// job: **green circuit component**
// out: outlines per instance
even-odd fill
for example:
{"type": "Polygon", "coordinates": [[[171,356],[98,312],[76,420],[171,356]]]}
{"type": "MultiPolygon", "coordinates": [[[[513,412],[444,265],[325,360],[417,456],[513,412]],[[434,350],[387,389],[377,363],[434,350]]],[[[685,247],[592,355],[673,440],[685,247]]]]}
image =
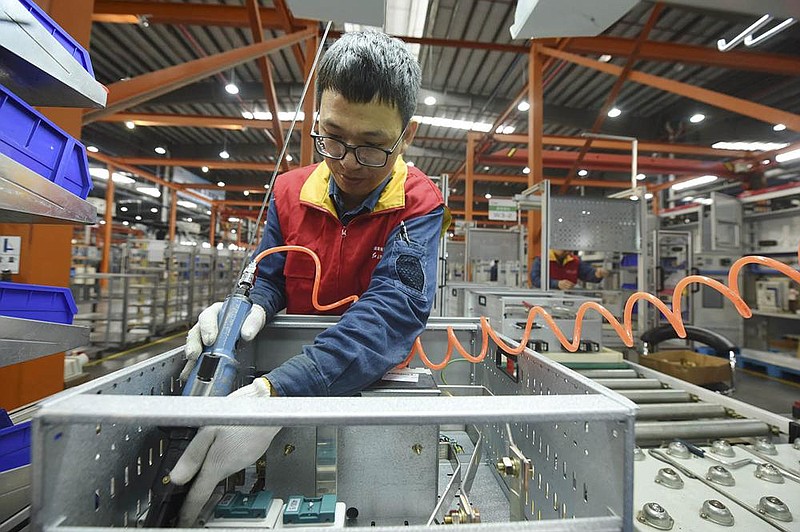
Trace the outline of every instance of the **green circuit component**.
{"type": "Polygon", "coordinates": [[[226,493],[215,507],[213,515],[217,518],[234,518],[238,519],[247,518],[265,518],[273,499],[271,491],[263,491],[255,493],[245,494],[237,492],[232,492],[226,493]]]}
{"type": "Polygon", "coordinates": [[[283,515],[283,524],[290,524],[332,523],[335,519],[335,512],[337,500],[335,495],[324,495],[320,497],[306,497],[294,495],[288,498],[283,515]]]}

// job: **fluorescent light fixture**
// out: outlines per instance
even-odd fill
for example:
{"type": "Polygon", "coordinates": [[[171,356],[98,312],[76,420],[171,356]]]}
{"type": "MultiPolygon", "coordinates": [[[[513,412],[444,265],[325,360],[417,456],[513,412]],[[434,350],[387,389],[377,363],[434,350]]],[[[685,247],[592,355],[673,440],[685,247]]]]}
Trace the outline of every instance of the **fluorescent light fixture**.
{"type": "Polygon", "coordinates": [[[615,107],[608,111],[607,116],[611,118],[615,118],[621,115],[623,113],[622,112],[619,108],[615,107]]]}
{"type": "Polygon", "coordinates": [[[231,82],[225,85],[225,91],[232,95],[235,95],[239,93],[239,89],[237,85],[235,83],[231,82]]]}
{"type": "Polygon", "coordinates": [[[225,186],[225,182],[221,181],[218,181],[217,184],[218,187],[223,187],[225,186]]]}
{"type": "Polygon", "coordinates": [[[778,123],[780,124],[776,124],[773,126],[773,130],[777,132],[783,131],[786,129],[786,125],[782,123],[778,123]]]}
{"type": "Polygon", "coordinates": [[[487,192],[484,196],[486,199],[490,199],[492,198],[492,194],[487,192]]]}
{"type": "Polygon", "coordinates": [[[782,163],[792,161],[800,158],[800,149],[796,149],[791,151],[779,154],[775,156],[775,162],[782,163]]]}
{"type": "Polygon", "coordinates": [[[189,223],[193,222],[193,218],[191,217],[186,217],[185,220],[187,222],[191,222],[189,223]]]}
{"type": "Polygon", "coordinates": [[[129,222],[126,220],[121,223],[125,226],[129,226],[129,222]]]}
{"type": "Polygon", "coordinates": [[[135,220],[140,221],[142,220],[142,216],[140,215],[136,215],[135,218],[135,220]]]}
{"type": "Polygon", "coordinates": [[[502,133],[505,134],[511,134],[515,131],[515,127],[510,125],[508,126],[503,127],[502,133]]]}
{"type": "Polygon", "coordinates": [[[428,116],[415,115],[411,118],[418,123],[439,127],[443,127],[455,129],[468,130],[476,131],[485,133],[491,131],[492,123],[470,121],[428,116]]]}
{"type": "Polygon", "coordinates": [[[612,56],[608,54],[603,54],[597,59],[601,62],[607,63],[608,62],[612,59],[612,56]]]}
{"type": "Polygon", "coordinates": [[[287,162],[292,162],[293,160],[293,156],[290,154],[286,154],[285,158],[287,162]]]}
{"type": "Polygon", "coordinates": [[[128,176],[116,172],[112,174],[112,180],[115,184],[126,185],[134,184],[135,180],[128,176]]]}
{"type": "Polygon", "coordinates": [[[103,219],[102,219],[98,221],[100,225],[105,225],[106,223],[107,222],[103,219]]]}
{"type": "Polygon", "coordinates": [[[203,166],[202,165],[201,170],[204,173],[208,173],[209,169],[209,167],[207,166],[203,166]]]}
{"type": "Polygon", "coordinates": [[[713,199],[709,198],[697,198],[695,201],[698,203],[705,205],[709,205],[713,204],[713,199]]]}
{"type": "Polygon", "coordinates": [[[640,173],[636,175],[636,179],[640,181],[644,180],[646,179],[646,175],[644,173],[640,173]]]}
{"type": "Polygon", "coordinates": [[[483,169],[483,171],[489,171],[490,169],[490,167],[488,166],[484,166],[483,169]]]}
{"type": "Polygon", "coordinates": [[[120,211],[123,212],[128,212],[129,208],[125,206],[121,206],[123,207],[120,207],[120,211]]]}
{"type": "Polygon", "coordinates": [[[434,96],[427,96],[424,100],[424,104],[430,106],[432,106],[436,104],[437,100],[434,96]]]}
{"type": "Polygon", "coordinates": [[[136,125],[133,121],[126,121],[125,124],[126,128],[130,130],[131,130],[135,129],[136,125]]]}
{"type": "Polygon", "coordinates": [[[231,234],[236,234],[236,229],[232,229],[230,230],[231,234]]]}
{"type": "Polygon", "coordinates": [[[211,215],[212,213],[212,211],[210,210],[206,210],[206,215],[211,215]]]}
{"type": "Polygon", "coordinates": [[[158,188],[154,187],[137,187],[136,190],[141,193],[149,196],[157,198],[161,196],[161,192],[158,188]]]}
{"type": "Polygon", "coordinates": [[[158,213],[158,208],[154,207],[153,207],[150,209],[151,213],[158,213]]]}
{"type": "Polygon", "coordinates": [[[264,186],[265,189],[269,189],[270,187],[269,183],[266,183],[264,186]]]}
{"type": "Polygon", "coordinates": [[[694,201],[696,199],[692,196],[687,196],[683,198],[682,197],[682,201],[687,203],[690,202],[694,201]]]}
{"type": "Polygon", "coordinates": [[[671,186],[671,189],[677,191],[689,189],[695,187],[700,186],[711,183],[717,180],[719,176],[713,175],[704,175],[684,182],[680,182],[675,184],[671,186]]]}
{"type": "Polygon", "coordinates": [[[629,199],[632,201],[638,201],[639,199],[638,195],[631,195],[629,199]]]}
{"type": "Polygon", "coordinates": [[[648,200],[652,199],[654,195],[652,195],[654,194],[649,192],[645,194],[645,199],[648,200]]]}
{"type": "Polygon", "coordinates": [[[528,102],[523,100],[518,104],[517,109],[521,112],[525,112],[529,110],[531,106],[528,102]]]}
{"type": "Polygon", "coordinates": [[[197,208],[197,204],[193,202],[185,200],[179,200],[175,203],[180,206],[190,209],[195,209],[197,208]]]}
{"type": "Polygon", "coordinates": [[[690,123],[697,123],[701,122],[706,118],[704,114],[700,113],[696,113],[689,118],[690,123]]]}
{"type": "Polygon", "coordinates": [[[245,190],[244,189],[243,194],[245,197],[249,196],[250,192],[249,190],[245,190]]]}
{"type": "Polygon", "coordinates": [[[416,164],[412,161],[409,161],[406,163],[408,167],[414,167],[415,165],[416,164]]]}
{"type": "Polygon", "coordinates": [[[786,143],[758,142],[730,142],[720,141],[712,145],[712,148],[719,149],[749,151],[771,151],[781,149],[789,145],[786,143]]]}
{"type": "Polygon", "coordinates": [[[203,241],[202,246],[205,249],[209,249],[211,248],[211,244],[208,242],[204,242],[203,241]]]}
{"type": "Polygon", "coordinates": [[[230,156],[229,152],[225,149],[224,149],[219,153],[219,157],[223,159],[228,159],[230,156]]]}
{"type": "Polygon", "coordinates": [[[243,118],[250,120],[254,119],[254,113],[253,113],[249,111],[242,111],[242,113],[241,113],[243,118]]]}
{"type": "Polygon", "coordinates": [[[767,165],[771,163],[771,160],[769,159],[765,159],[761,161],[762,165],[767,165]]]}
{"type": "Polygon", "coordinates": [[[585,169],[581,169],[577,172],[580,177],[584,177],[588,175],[589,171],[585,169]]]}
{"type": "Polygon", "coordinates": [[[227,221],[233,223],[240,222],[240,218],[236,217],[229,217],[227,221]]]}
{"type": "Polygon", "coordinates": [[[158,146],[154,148],[155,153],[162,155],[166,154],[166,150],[165,148],[161,146],[158,146]]]}
{"type": "Polygon", "coordinates": [[[86,150],[93,153],[98,153],[99,151],[99,150],[96,146],[90,145],[86,147],[86,150]]]}
{"type": "Polygon", "coordinates": [[[527,166],[523,168],[522,173],[526,175],[530,174],[531,171],[529,167],[528,168],[527,166]]]}

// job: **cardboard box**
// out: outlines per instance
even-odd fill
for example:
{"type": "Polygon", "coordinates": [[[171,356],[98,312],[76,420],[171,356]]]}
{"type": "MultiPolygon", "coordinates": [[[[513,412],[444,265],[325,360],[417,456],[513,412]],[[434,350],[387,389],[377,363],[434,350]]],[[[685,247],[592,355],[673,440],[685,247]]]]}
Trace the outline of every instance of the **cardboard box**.
{"type": "Polygon", "coordinates": [[[639,364],[688,382],[697,385],[731,381],[731,370],[729,361],[724,358],[706,355],[687,350],[666,350],[639,357],[639,364]]]}

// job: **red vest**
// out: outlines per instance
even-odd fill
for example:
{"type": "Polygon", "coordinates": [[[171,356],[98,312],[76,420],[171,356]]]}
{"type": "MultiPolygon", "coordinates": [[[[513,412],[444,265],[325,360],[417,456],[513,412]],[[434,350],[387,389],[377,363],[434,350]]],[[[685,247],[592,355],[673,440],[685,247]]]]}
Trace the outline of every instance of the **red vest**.
{"type": "Polygon", "coordinates": [[[550,280],[568,280],[574,283],[578,283],[579,265],[579,259],[571,254],[566,255],[563,265],[556,257],[552,250],[550,253],[549,260],[550,280]]]}
{"type": "MultiPolygon", "coordinates": [[[[372,212],[358,216],[345,226],[339,221],[332,199],[328,196],[330,172],[324,162],[285,173],[276,180],[274,195],[282,234],[287,245],[300,245],[309,248],[319,256],[322,268],[318,299],[321,304],[328,304],[353,294],[360,296],[366,291],[373,271],[383,254],[384,246],[390,233],[403,221],[427,214],[443,203],[441,193],[430,179],[415,167],[408,167],[399,157],[392,171],[392,176],[372,212]]],[[[315,267],[311,258],[299,252],[288,252],[284,270],[287,314],[321,314],[312,306],[311,293],[315,267]]],[[[341,315],[348,307],[342,306],[327,313],[341,315]]]]}

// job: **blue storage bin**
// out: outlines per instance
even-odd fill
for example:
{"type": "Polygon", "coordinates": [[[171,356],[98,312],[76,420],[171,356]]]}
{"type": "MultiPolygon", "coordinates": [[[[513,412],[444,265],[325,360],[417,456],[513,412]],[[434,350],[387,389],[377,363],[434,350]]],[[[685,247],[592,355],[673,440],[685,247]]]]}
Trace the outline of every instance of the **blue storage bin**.
{"type": "Polygon", "coordinates": [[[92,181],[89,172],[87,156],[84,146],[16,96],[4,86],[0,84],[0,152],[59,186],[84,199],[92,188],[92,181]]]}
{"type": "Polygon", "coordinates": [[[50,34],[54,36],[58,43],[94,78],[94,74],[89,53],[75,40],[55,22],[32,0],[18,0],[50,34]]]}
{"type": "Polygon", "coordinates": [[[0,409],[0,472],[2,472],[29,464],[31,459],[30,449],[31,443],[31,422],[29,421],[13,425],[8,415],[5,410],[0,409]]]}
{"type": "Polygon", "coordinates": [[[67,324],[72,324],[73,318],[78,311],[71,292],[68,288],[6,282],[0,282],[0,315],[4,316],[67,324]]]}
{"type": "Polygon", "coordinates": [[[624,254],[621,260],[620,266],[625,267],[632,267],[637,266],[638,258],[638,254],[624,254]]]}

